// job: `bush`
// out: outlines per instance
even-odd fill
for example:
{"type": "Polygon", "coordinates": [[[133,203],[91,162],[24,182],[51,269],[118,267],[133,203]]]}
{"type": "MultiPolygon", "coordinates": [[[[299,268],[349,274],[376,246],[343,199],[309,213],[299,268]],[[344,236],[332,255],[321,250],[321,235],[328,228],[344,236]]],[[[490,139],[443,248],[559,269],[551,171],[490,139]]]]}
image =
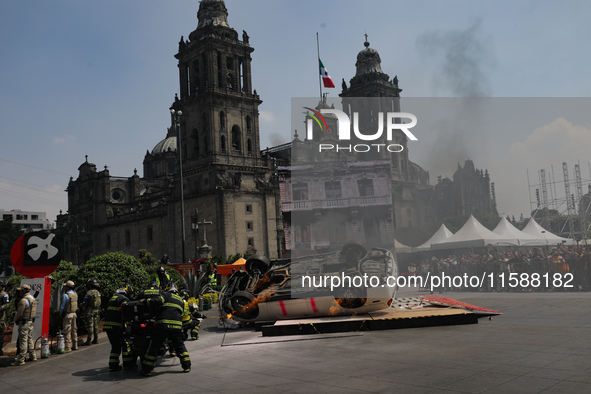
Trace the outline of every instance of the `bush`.
{"type": "Polygon", "coordinates": [[[210,304],[214,304],[218,302],[218,293],[207,293],[202,295],[204,300],[209,300],[210,302],[210,304]]]}
{"type": "Polygon", "coordinates": [[[102,304],[103,310],[109,300],[121,284],[128,283],[132,285],[135,290],[141,290],[147,288],[150,278],[144,267],[139,260],[134,257],[121,252],[112,252],[92,258],[78,270],[77,277],[78,282],[83,286],[84,294],[86,291],[86,284],[89,279],[96,278],[100,284],[99,291],[101,292],[102,304]]]}
{"type": "Polygon", "coordinates": [[[52,280],[52,293],[58,289],[62,287],[63,283],[69,280],[74,281],[76,285],[81,284],[77,282],[77,275],[78,269],[70,263],[66,261],[62,260],[56,269],[52,272],[51,276],[52,280]]]}

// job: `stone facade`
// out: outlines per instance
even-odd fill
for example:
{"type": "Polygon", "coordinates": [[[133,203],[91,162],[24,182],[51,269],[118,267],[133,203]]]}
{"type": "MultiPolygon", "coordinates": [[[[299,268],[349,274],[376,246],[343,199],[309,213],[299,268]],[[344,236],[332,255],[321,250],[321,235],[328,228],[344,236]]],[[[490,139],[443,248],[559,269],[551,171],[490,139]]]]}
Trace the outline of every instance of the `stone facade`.
{"type": "Polygon", "coordinates": [[[449,217],[464,216],[472,214],[491,214],[498,215],[496,205],[491,196],[489,172],[476,169],[472,160],[466,160],[463,167],[459,163],[457,169],[453,176],[453,180],[448,178],[440,179],[434,189],[430,204],[432,217],[435,221],[440,222],[449,217]]]}
{"type": "Polygon", "coordinates": [[[203,241],[203,222],[198,233],[194,232],[195,211],[198,210],[198,222],[211,221],[207,228],[207,242],[212,248],[212,254],[260,253],[273,258],[281,253],[283,227],[277,197],[277,178],[273,159],[260,153],[258,107],[262,102],[251,84],[251,48],[246,31],[240,36],[228,25],[225,1],[200,1],[197,29],[189,34],[188,39],[181,37],[177,53],[180,87],[171,108],[174,113],[166,137],[145,154],[143,178],[135,172],[130,178],[112,177],[106,168],[100,172],[88,160],[80,166],[78,178],[68,183],[68,214],[58,216],[58,225],[64,235],[66,259],[82,263],[91,256],[111,251],[123,251],[136,256],[139,249],[146,249],[158,258],[165,252],[175,264],[198,257],[197,249],[203,241]],[[185,242],[183,242],[183,210],[185,242]],[[185,201],[181,205],[181,192],[185,201]],[[181,164],[183,182],[181,186],[181,164]]]}

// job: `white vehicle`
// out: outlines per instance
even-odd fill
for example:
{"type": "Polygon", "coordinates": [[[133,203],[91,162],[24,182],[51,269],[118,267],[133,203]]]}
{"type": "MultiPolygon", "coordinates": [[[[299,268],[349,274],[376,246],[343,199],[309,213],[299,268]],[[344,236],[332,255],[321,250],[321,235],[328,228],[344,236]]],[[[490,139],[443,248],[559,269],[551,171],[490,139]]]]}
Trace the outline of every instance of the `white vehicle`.
{"type": "Polygon", "coordinates": [[[360,244],[347,244],[339,252],[327,253],[287,260],[276,260],[271,265],[265,257],[255,255],[247,259],[244,271],[235,272],[220,292],[219,305],[221,315],[229,317],[241,322],[272,321],[287,319],[362,314],[388,308],[391,303],[396,288],[387,285],[387,277],[397,275],[396,261],[393,254],[388,250],[374,248],[369,252],[360,244]],[[367,278],[374,278],[369,286],[367,278]]]}

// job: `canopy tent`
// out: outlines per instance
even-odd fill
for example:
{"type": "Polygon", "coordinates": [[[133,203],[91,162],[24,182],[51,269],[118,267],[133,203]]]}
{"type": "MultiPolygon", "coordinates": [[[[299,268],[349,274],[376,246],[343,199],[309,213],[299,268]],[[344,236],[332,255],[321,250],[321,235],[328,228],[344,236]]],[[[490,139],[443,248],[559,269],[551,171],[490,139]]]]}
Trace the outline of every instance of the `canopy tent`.
{"type": "Polygon", "coordinates": [[[472,214],[461,229],[454,234],[443,241],[431,244],[431,250],[437,250],[459,248],[466,248],[483,247],[490,244],[495,245],[511,244],[514,245],[518,244],[517,240],[514,236],[509,238],[497,234],[484,227],[472,214]]]}
{"type": "Polygon", "coordinates": [[[432,237],[424,243],[412,249],[415,251],[420,251],[429,250],[432,244],[441,242],[453,235],[453,233],[442,223],[438,230],[434,233],[432,237]]]}
{"type": "Polygon", "coordinates": [[[412,247],[406,245],[401,243],[395,239],[394,240],[394,244],[396,253],[411,253],[412,251],[412,247]]]}
{"type": "Polygon", "coordinates": [[[218,265],[217,268],[217,273],[224,276],[231,274],[232,274],[232,268],[236,271],[240,270],[240,268],[245,266],[246,260],[243,258],[239,258],[238,260],[231,264],[223,265],[218,265]]]}
{"type": "Polygon", "coordinates": [[[571,245],[575,243],[572,239],[560,237],[546,230],[536,222],[532,216],[528,223],[522,231],[527,234],[534,236],[542,240],[542,245],[550,245],[554,244],[563,243],[567,245],[571,245]]]}
{"type": "Polygon", "coordinates": [[[526,246],[530,246],[543,245],[545,244],[544,240],[539,237],[535,236],[531,234],[525,233],[514,226],[503,216],[493,231],[495,233],[505,238],[510,239],[515,238],[517,241],[517,245],[526,246]]]}

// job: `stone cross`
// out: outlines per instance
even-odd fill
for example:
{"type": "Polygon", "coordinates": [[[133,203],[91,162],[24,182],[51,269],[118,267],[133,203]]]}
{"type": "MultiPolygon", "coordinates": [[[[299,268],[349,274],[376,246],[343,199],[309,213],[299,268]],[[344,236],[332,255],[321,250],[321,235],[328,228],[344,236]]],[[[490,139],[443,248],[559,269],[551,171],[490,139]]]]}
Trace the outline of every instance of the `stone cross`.
{"type": "Polygon", "coordinates": [[[212,221],[206,221],[205,219],[196,223],[199,225],[203,225],[204,233],[204,237],[202,243],[204,245],[208,244],[207,243],[206,234],[206,229],[205,225],[211,225],[212,223],[212,221]]]}

